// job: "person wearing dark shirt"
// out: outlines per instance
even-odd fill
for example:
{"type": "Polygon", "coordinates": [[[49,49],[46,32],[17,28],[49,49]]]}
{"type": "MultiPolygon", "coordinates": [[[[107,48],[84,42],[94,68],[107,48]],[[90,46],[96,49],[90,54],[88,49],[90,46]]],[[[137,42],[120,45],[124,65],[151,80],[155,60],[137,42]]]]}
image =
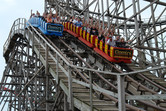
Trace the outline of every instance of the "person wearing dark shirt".
{"type": "Polygon", "coordinates": [[[90,33],[92,35],[98,35],[98,31],[96,27],[95,26],[94,24],[91,28],[90,33]]]}
{"type": "Polygon", "coordinates": [[[99,42],[101,39],[104,43],[105,39],[105,38],[102,34],[98,36],[98,37],[99,42]]]}
{"type": "Polygon", "coordinates": [[[104,33],[104,29],[103,31],[102,27],[100,27],[98,38],[99,42],[101,39],[104,43],[105,42],[105,38],[103,34],[104,33]]]}
{"type": "Polygon", "coordinates": [[[82,31],[86,31],[87,27],[87,22],[85,21],[82,26],[82,31]]]}
{"type": "Polygon", "coordinates": [[[73,20],[71,16],[69,21],[71,24],[73,20]]]}

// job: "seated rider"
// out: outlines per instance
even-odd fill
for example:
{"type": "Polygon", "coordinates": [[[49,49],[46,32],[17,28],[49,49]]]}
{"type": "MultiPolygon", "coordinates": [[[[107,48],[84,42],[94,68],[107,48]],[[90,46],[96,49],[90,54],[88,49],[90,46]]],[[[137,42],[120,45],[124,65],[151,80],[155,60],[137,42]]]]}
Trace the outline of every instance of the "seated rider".
{"type": "Polygon", "coordinates": [[[47,23],[52,23],[52,15],[50,14],[48,14],[47,19],[47,23]]]}
{"type": "Polygon", "coordinates": [[[32,13],[32,9],[31,12],[30,18],[31,18],[35,17],[35,13],[32,13]]]}
{"type": "Polygon", "coordinates": [[[120,42],[116,42],[117,47],[127,48],[126,47],[126,42],[124,38],[122,37],[120,40],[120,42]]]}
{"type": "Polygon", "coordinates": [[[103,34],[104,34],[104,29],[103,31],[102,26],[99,31],[98,40],[100,41],[101,39],[104,43],[105,42],[105,38],[103,34]]]}
{"type": "Polygon", "coordinates": [[[82,27],[82,23],[81,18],[78,18],[78,20],[75,24],[76,26],[81,27],[82,27]]]}
{"type": "Polygon", "coordinates": [[[91,25],[89,24],[87,24],[86,32],[89,33],[90,33],[91,25]]]}
{"type": "Polygon", "coordinates": [[[85,26],[87,26],[87,22],[85,20],[84,24],[83,22],[82,31],[86,31],[87,27],[85,26]]]}
{"type": "Polygon", "coordinates": [[[91,27],[90,34],[91,35],[98,35],[98,31],[95,25],[95,24],[91,27]]]}
{"type": "Polygon", "coordinates": [[[34,17],[37,17],[41,18],[40,14],[37,10],[36,12],[36,16],[35,14],[34,17]]]}
{"type": "Polygon", "coordinates": [[[105,43],[108,43],[106,42],[110,39],[110,35],[111,36],[109,32],[106,32],[105,37],[105,43]]]}
{"type": "Polygon", "coordinates": [[[117,35],[114,41],[116,42],[120,42],[121,38],[120,39],[120,35],[117,35]]]}
{"type": "Polygon", "coordinates": [[[61,22],[66,22],[65,18],[66,17],[62,16],[61,22]]]}
{"type": "Polygon", "coordinates": [[[56,17],[58,18],[54,20],[54,23],[61,24],[61,21],[59,16],[56,17]]]}
{"type": "Polygon", "coordinates": [[[125,41],[126,40],[122,37],[120,40],[120,42],[124,43],[125,41]]]}
{"type": "Polygon", "coordinates": [[[113,36],[109,36],[108,41],[107,39],[107,44],[111,46],[111,47],[115,47],[116,45],[115,46],[115,41],[113,40],[113,36]]]}
{"type": "Polygon", "coordinates": [[[56,14],[54,14],[53,13],[52,18],[53,23],[54,21],[57,17],[56,14]]]}
{"type": "Polygon", "coordinates": [[[115,36],[114,37],[113,33],[109,32],[107,33],[106,44],[107,44],[112,47],[116,47],[115,36]]]}
{"type": "Polygon", "coordinates": [[[69,21],[71,24],[73,20],[71,16],[69,21]]]}
{"type": "Polygon", "coordinates": [[[46,22],[47,20],[47,16],[48,14],[44,12],[42,17],[41,18],[42,20],[46,22]]]}
{"type": "Polygon", "coordinates": [[[77,18],[75,18],[74,15],[72,19],[74,21],[72,21],[74,25],[77,21],[77,18]]]}
{"type": "Polygon", "coordinates": [[[115,42],[116,47],[118,47],[119,44],[117,43],[120,42],[120,38],[121,40],[120,35],[114,34],[113,38],[115,42]]]}

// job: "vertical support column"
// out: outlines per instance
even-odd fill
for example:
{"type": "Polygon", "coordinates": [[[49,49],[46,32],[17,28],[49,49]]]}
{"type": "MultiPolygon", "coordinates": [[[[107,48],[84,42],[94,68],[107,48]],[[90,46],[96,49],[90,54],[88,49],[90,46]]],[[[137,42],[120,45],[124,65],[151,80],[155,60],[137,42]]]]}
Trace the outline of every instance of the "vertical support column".
{"type": "MultiPolygon", "coordinates": [[[[11,102],[12,100],[12,93],[10,93],[10,98],[9,107],[9,111],[12,111],[12,105],[15,103],[11,102]]],[[[16,107],[16,106],[15,105],[15,107],[16,107]]]]}
{"type": "Polygon", "coordinates": [[[45,0],[44,9],[45,14],[47,11],[47,0],[45,0]]]}
{"type": "MultiPolygon", "coordinates": [[[[133,1],[133,9],[134,15],[136,15],[134,18],[135,24],[135,30],[137,42],[137,45],[140,46],[141,45],[139,35],[139,27],[137,26],[139,26],[137,18],[136,11],[136,1],[135,0],[131,0],[133,1]]],[[[143,55],[139,52],[138,51],[139,63],[140,66],[143,65],[141,61],[143,61],[141,59],[141,55],[143,55]]]]}
{"type": "MultiPolygon", "coordinates": [[[[16,29],[16,21],[14,21],[14,26],[15,24],[13,33],[15,33],[16,29]]],[[[10,36],[10,41],[12,37],[13,36],[10,36]]]]}
{"type": "Polygon", "coordinates": [[[66,10],[69,10],[69,0],[67,0],[66,3],[66,10]]]}
{"type": "MultiPolygon", "coordinates": [[[[98,13],[100,13],[100,5],[99,0],[98,1],[98,13]]],[[[98,14],[99,24],[99,28],[101,24],[100,23],[100,14],[98,14]]]]}
{"type": "MultiPolygon", "coordinates": [[[[59,13],[59,17],[61,17],[61,8],[58,9],[59,13]]],[[[58,7],[58,6],[57,5],[57,7],[58,7]]]]}
{"type": "MultiPolygon", "coordinates": [[[[96,10],[98,3],[96,3],[94,10],[95,13],[96,11],[96,10]]],[[[95,14],[93,12],[92,17],[93,19],[95,14]]]]}
{"type": "MultiPolygon", "coordinates": [[[[21,69],[21,66],[20,66],[21,62],[18,62],[19,61],[19,55],[18,54],[16,55],[16,63],[18,63],[18,65],[19,67],[18,67],[15,69],[16,71],[15,70],[17,76],[19,76],[20,70],[21,69]]],[[[21,84],[21,81],[19,81],[20,80],[20,78],[14,80],[14,82],[19,83],[21,84]]],[[[16,100],[14,100],[14,103],[11,103],[12,106],[11,107],[13,106],[16,107],[16,100]]],[[[27,98],[26,98],[26,103],[25,104],[29,102],[27,102],[27,98]]],[[[19,86],[16,87],[19,89],[19,86]]],[[[19,47],[17,43],[17,47],[19,47]]],[[[25,95],[27,94],[24,92],[25,95]]],[[[14,65],[12,67],[14,67],[14,65]]],[[[12,96],[12,93],[11,96],[12,96]]],[[[17,98],[18,99],[19,97],[17,98]]],[[[21,43],[21,42],[20,42],[21,43]]],[[[21,51],[20,51],[21,52],[21,51]]],[[[21,54],[21,53],[20,53],[21,54]]],[[[21,61],[21,60],[20,60],[21,61]]],[[[15,95],[16,96],[16,95],[15,95]]],[[[19,104],[19,103],[18,104],[19,104]]],[[[27,106],[26,106],[27,107],[27,106]]]]}
{"type": "MultiPolygon", "coordinates": [[[[141,33],[140,34],[141,40],[143,40],[143,36],[142,36],[144,32],[143,33],[142,23],[139,23],[139,28],[141,28],[140,31],[141,33]]],[[[140,1],[138,0],[137,2],[138,12],[140,12],[140,1]]],[[[142,21],[141,17],[141,13],[139,13],[138,16],[138,20],[141,21],[142,21]]]]}
{"type": "Polygon", "coordinates": [[[93,111],[93,92],[92,79],[92,74],[89,70],[90,82],[90,103],[91,107],[90,111],[93,111]]]}
{"type": "Polygon", "coordinates": [[[32,37],[31,35],[32,39],[32,53],[34,53],[34,30],[32,30],[32,37]]]}
{"type": "MultiPolygon", "coordinates": [[[[90,17],[89,12],[89,7],[86,9],[86,14],[89,22],[89,15],[90,17]]],[[[89,4],[89,0],[87,0],[87,2],[86,5],[87,3],[86,8],[89,4]]]]}
{"type": "Polygon", "coordinates": [[[103,13],[102,18],[102,23],[103,21],[102,25],[103,30],[105,28],[104,25],[104,7],[103,0],[101,1],[102,9],[102,15],[103,13]]]}
{"type": "MultiPolygon", "coordinates": [[[[73,8],[74,5],[74,0],[71,0],[71,4],[73,8]]],[[[74,16],[74,9],[72,9],[72,16],[74,16]]]]}
{"type": "MultiPolygon", "coordinates": [[[[162,46],[163,49],[165,49],[165,41],[164,40],[165,38],[162,32],[161,36],[162,46]]],[[[164,52],[163,51],[164,59],[166,59],[166,53],[164,52]]],[[[160,31],[162,29],[162,25],[160,25],[160,31]]],[[[164,65],[166,65],[166,62],[164,60],[164,65]]],[[[164,75],[163,74],[163,76],[164,76],[164,75]]]]}
{"type": "Polygon", "coordinates": [[[124,81],[124,76],[117,75],[118,89],[118,105],[119,111],[126,111],[125,100],[125,94],[124,81]]]}
{"type": "MultiPolygon", "coordinates": [[[[127,31],[127,23],[125,23],[124,26],[124,30],[126,38],[126,40],[130,40],[129,39],[127,31]]],[[[124,9],[123,13],[125,19],[126,17],[125,4],[125,1],[123,0],[122,3],[123,1],[122,6],[123,4],[123,11],[124,9]]]]}
{"type": "MultiPolygon", "coordinates": [[[[23,44],[23,39],[20,39],[21,43],[22,44],[19,44],[21,49],[21,51],[20,55],[19,55],[17,60],[22,62],[19,62],[19,66],[20,65],[18,74],[19,76],[23,75],[24,76],[18,79],[18,83],[20,83],[19,87],[20,91],[22,89],[21,86],[22,82],[24,84],[26,84],[25,77],[25,73],[23,72],[24,66],[23,61],[24,63],[23,56],[24,47],[21,47],[23,44]]],[[[16,103],[18,107],[17,107],[20,111],[21,107],[21,100],[22,98],[20,94],[18,97],[18,99],[17,103],[16,103]]],[[[26,90],[24,92],[26,96],[27,95],[26,92],[27,89],[27,91],[28,91],[27,87],[26,90]]],[[[19,22],[20,24],[20,19],[19,22]]],[[[23,92],[22,91],[22,93],[23,93],[23,92]]]]}
{"type": "Polygon", "coordinates": [[[48,70],[48,47],[46,43],[45,45],[46,49],[45,50],[45,62],[46,60],[45,67],[46,81],[46,111],[49,111],[49,105],[47,101],[48,101],[49,97],[49,83],[48,70]]]}
{"type": "MultiPolygon", "coordinates": [[[[144,36],[143,37],[144,30],[142,24],[143,23],[139,23],[139,26],[138,26],[140,30],[139,33],[140,33],[139,36],[140,40],[143,40],[144,36]]],[[[143,60],[146,61],[146,59],[145,54],[141,52],[140,55],[142,61],[140,63],[142,67],[146,67],[144,63],[142,62],[143,60]]],[[[140,1],[138,0],[137,1],[138,12],[140,12],[140,1]]],[[[142,21],[141,17],[141,13],[139,13],[138,16],[138,20],[141,21],[142,21]]],[[[144,51],[145,51],[145,50],[144,49],[144,51]]]]}
{"type": "Polygon", "coordinates": [[[14,105],[13,103],[14,111],[16,111],[16,108],[18,105],[16,100],[14,100],[14,105]]]}
{"type": "MultiPolygon", "coordinates": [[[[87,0],[83,0],[83,9],[85,9],[87,5],[87,0]]],[[[88,12],[84,11],[84,18],[86,22],[88,18],[87,17],[87,13],[88,12]]]]}
{"type": "Polygon", "coordinates": [[[57,59],[56,68],[57,80],[57,84],[59,84],[59,68],[58,70],[59,66],[59,58],[57,53],[56,55],[56,61],[57,59]]]}
{"type": "MultiPolygon", "coordinates": [[[[115,9],[115,13],[117,17],[119,16],[118,12],[119,8],[118,5],[118,1],[115,1],[115,7],[116,5],[115,9]]],[[[116,25],[120,24],[119,23],[119,19],[116,19],[116,25]]],[[[120,33],[118,32],[120,32],[118,27],[117,32],[119,35],[120,33]]]]}
{"type": "MultiPolygon", "coordinates": [[[[107,16],[108,30],[110,27],[110,16],[107,16]]],[[[107,13],[109,14],[110,13],[109,8],[109,0],[107,0],[107,13]]]]}
{"type": "Polygon", "coordinates": [[[68,109],[67,97],[65,93],[64,94],[64,111],[68,111],[69,107],[68,109]]]}
{"type": "MultiPolygon", "coordinates": [[[[136,35],[137,41],[137,45],[141,44],[140,43],[139,34],[138,23],[137,16],[134,17],[135,25],[136,35]]],[[[136,13],[136,9],[135,0],[131,0],[133,1],[133,10],[135,16],[136,13]]]]}
{"type": "Polygon", "coordinates": [[[68,97],[69,105],[69,109],[72,111],[74,110],[74,106],[73,97],[72,84],[72,79],[71,68],[72,67],[68,66],[68,81],[69,93],[68,97]]]}
{"type": "Polygon", "coordinates": [[[17,32],[18,34],[19,32],[18,31],[21,31],[18,29],[22,28],[20,27],[21,25],[20,24],[21,22],[19,17],[18,27],[17,32]]]}
{"type": "MultiPolygon", "coordinates": [[[[138,24],[137,15],[134,17],[135,25],[136,35],[137,41],[137,45],[141,44],[140,43],[139,34],[138,24]]],[[[133,1],[133,10],[135,16],[136,13],[136,4],[135,0],[131,0],[133,1]]]]}
{"type": "MultiPolygon", "coordinates": [[[[25,50],[27,50],[26,54],[27,52],[27,57],[26,61],[28,68],[26,70],[28,71],[24,71],[24,79],[25,85],[27,83],[30,77],[29,78],[29,74],[31,67],[31,62],[32,62],[30,58],[30,41],[31,40],[27,41],[27,49],[25,50]]],[[[31,91],[31,95],[30,95],[32,99],[34,96],[34,91],[32,87],[31,91]]],[[[29,97],[28,92],[28,87],[27,87],[24,95],[28,95],[26,96],[29,97]]],[[[30,105],[31,110],[34,106],[33,104],[29,103],[30,105]]],[[[31,87],[33,86],[28,86],[31,87]]],[[[23,33],[25,34],[25,32],[23,33]]],[[[26,35],[24,35],[24,36],[25,36],[26,35]]],[[[22,59],[23,59],[23,58],[22,57],[22,59]]],[[[23,69],[24,69],[24,68],[23,67],[23,69]]],[[[36,89],[36,88],[35,87],[35,89],[36,89]]],[[[25,101],[24,100],[24,102],[25,102],[25,101]]],[[[21,108],[21,110],[22,110],[22,109],[21,108]]]]}
{"type": "MultiPolygon", "coordinates": [[[[155,22],[155,18],[154,11],[155,11],[153,7],[153,3],[151,6],[152,22],[153,23],[154,23],[153,29],[154,31],[154,36],[155,44],[155,48],[159,49],[158,48],[158,43],[157,34],[155,22]]],[[[157,51],[157,57],[160,58],[159,51],[157,51]]],[[[157,62],[159,61],[158,59],[157,62]]],[[[159,74],[159,76],[160,76],[160,75],[159,74]]]]}
{"type": "MultiPolygon", "coordinates": [[[[37,78],[35,76],[35,108],[37,111],[37,89],[38,91],[37,82],[37,78]]],[[[38,68],[37,62],[38,62],[36,53],[35,55],[35,74],[38,70],[38,69],[37,66],[38,68]]]]}

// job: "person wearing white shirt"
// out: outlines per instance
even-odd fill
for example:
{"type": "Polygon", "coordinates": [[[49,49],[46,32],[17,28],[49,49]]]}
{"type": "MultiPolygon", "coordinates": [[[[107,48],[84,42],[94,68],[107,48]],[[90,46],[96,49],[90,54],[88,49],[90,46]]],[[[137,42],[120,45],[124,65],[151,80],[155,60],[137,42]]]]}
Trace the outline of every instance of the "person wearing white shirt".
{"type": "Polygon", "coordinates": [[[112,36],[109,36],[109,39],[107,40],[107,44],[113,47],[117,46],[116,45],[116,44],[112,36]]]}

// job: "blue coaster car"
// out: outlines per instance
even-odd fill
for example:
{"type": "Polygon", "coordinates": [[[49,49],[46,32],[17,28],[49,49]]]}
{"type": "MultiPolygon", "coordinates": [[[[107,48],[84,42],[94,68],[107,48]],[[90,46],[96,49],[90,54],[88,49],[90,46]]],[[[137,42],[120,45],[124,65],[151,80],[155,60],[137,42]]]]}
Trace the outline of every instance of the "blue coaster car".
{"type": "MultiPolygon", "coordinates": [[[[33,26],[39,28],[42,33],[46,35],[52,35],[59,36],[63,36],[63,30],[64,28],[62,24],[48,23],[45,21],[40,17],[33,17],[27,21],[33,26]]],[[[30,26],[29,25],[28,22],[26,27],[30,26]]]]}

